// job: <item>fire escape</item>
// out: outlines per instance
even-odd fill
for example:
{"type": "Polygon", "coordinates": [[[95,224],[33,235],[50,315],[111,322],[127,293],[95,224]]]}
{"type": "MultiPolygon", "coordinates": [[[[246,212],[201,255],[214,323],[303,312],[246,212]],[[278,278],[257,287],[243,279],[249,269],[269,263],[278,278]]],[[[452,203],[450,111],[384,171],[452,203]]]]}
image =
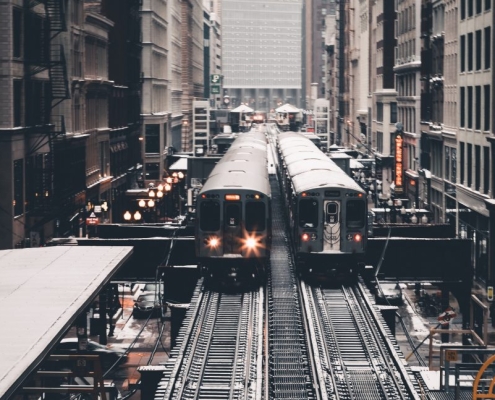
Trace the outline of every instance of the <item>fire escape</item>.
{"type": "MultiPolygon", "coordinates": [[[[56,139],[66,134],[64,115],[53,115],[53,109],[64,100],[70,98],[67,68],[63,44],[56,38],[63,32],[67,31],[66,21],[63,0],[26,0],[26,14],[29,18],[41,21],[41,29],[29,32],[32,28],[27,19],[25,25],[26,41],[30,41],[30,45],[26,46],[25,69],[25,83],[27,88],[41,88],[32,90],[34,101],[29,104],[26,101],[26,115],[37,112],[29,110],[32,106],[38,104],[40,108],[38,116],[33,119],[27,118],[25,126],[30,126],[35,135],[31,135],[30,145],[26,154],[27,170],[32,169],[33,177],[29,187],[27,184],[27,202],[31,203],[30,216],[49,218],[54,210],[54,146],[56,139]],[[47,71],[48,81],[39,79],[44,71],[47,71]],[[35,34],[40,34],[40,38],[28,38],[35,34]],[[37,14],[44,8],[44,15],[37,14]]],[[[26,90],[26,98],[30,94],[26,90]]]]}

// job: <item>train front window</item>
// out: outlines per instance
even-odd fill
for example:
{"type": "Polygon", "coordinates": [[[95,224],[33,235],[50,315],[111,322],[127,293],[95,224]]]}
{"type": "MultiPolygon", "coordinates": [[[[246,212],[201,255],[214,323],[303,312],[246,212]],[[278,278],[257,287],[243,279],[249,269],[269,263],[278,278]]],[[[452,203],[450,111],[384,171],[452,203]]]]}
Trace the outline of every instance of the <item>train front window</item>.
{"type": "Polygon", "coordinates": [[[246,205],[246,218],[245,227],[248,232],[259,231],[264,231],[265,229],[266,214],[265,209],[265,204],[261,202],[248,202],[246,205]]]}
{"type": "Polygon", "coordinates": [[[299,201],[299,226],[303,228],[316,228],[318,225],[318,202],[313,199],[303,199],[299,201]]]}
{"type": "Polygon", "coordinates": [[[365,203],[361,200],[349,200],[346,205],[346,224],[348,228],[360,228],[364,227],[365,223],[366,214],[365,207],[365,203]]]}
{"type": "Polygon", "coordinates": [[[200,229],[203,231],[218,231],[220,228],[220,206],[218,202],[214,201],[206,201],[201,203],[200,210],[200,229]]]}
{"type": "Polygon", "coordinates": [[[240,205],[241,204],[238,203],[234,204],[228,204],[225,206],[224,219],[224,223],[226,227],[236,227],[239,225],[241,217],[241,210],[240,205]]]}

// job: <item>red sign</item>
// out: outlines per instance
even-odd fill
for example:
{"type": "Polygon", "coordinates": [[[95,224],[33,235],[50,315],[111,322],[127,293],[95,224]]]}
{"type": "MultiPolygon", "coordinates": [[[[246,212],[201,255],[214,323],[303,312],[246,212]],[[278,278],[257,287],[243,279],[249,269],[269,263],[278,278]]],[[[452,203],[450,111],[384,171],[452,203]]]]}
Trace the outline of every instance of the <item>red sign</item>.
{"type": "Polygon", "coordinates": [[[450,307],[448,307],[445,311],[438,316],[438,318],[437,318],[440,324],[445,325],[449,324],[451,320],[455,318],[457,315],[454,310],[450,307]]]}
{"type": "Polygon", "coordinates": [[[99,221],[98,216],[97,218],[95,214],[93,211],[87,219],[86,217],[86,225],[98,225],[99,221]]]}
{"type": "Polygon", "coordinates": [[[395,138],[395,190],[398,194],[402,192],[403,184],[403,139],[401,134],[397,134],[395,138]]]}
{"type": "Polygon", "coordinates": [[[86,218],[86,225],[98,225],[99,221],[99,219],[97,218],[86,218]]]}

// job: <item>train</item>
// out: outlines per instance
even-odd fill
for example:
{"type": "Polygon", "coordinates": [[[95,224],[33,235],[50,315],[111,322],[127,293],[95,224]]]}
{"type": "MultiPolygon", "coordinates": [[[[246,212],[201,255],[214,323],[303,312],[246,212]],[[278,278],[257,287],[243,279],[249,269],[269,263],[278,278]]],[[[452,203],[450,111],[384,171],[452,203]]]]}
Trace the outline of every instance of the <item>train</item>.
{"type": "Polygon", "coordinates": [[[277,135],[277,148],[279,180],[287,206],[292,248],[295,256],[297,269],[300,274],[308,274],[314,276],[332,276],[344,279],[354,279],[364,266],[364,260],[367,238],[367,193],[348,175],[339,167],[308,138],[296,132],[285,132],[277,135]]]}
{"type": "Polygon", "coordinates": [[[271,193],[267,162],[267,139],[263,130],[251,130],[238,136],[227,151],[214,167],[197,196],[196,203],[195,249],[202,275],[220,281],[230,280],[241,283],[247,279],[264,280],[266,267],[269,260],[272,230],[271,221],[271,193]]]}

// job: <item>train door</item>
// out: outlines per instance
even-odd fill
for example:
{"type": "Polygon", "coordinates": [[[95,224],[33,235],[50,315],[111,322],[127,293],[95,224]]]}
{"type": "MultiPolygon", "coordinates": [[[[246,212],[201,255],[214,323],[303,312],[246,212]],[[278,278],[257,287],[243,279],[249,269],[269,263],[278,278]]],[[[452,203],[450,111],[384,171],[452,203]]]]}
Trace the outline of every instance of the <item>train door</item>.
{"type": "Polygon", "coordinates": [[[240,254],[241,250],[240,241],[242,237],[242,227],[241,225],[242,207],[241,203],[225,203],[224,208],[224,254],[240,254]]]}
{"type": "Polygon", "coordinates": [[[323,240],[323,251],[340,251],[341,222],[340,217],[340,202],[332,200],[330,201],[324,201],[324,217],[323,240]]]}

